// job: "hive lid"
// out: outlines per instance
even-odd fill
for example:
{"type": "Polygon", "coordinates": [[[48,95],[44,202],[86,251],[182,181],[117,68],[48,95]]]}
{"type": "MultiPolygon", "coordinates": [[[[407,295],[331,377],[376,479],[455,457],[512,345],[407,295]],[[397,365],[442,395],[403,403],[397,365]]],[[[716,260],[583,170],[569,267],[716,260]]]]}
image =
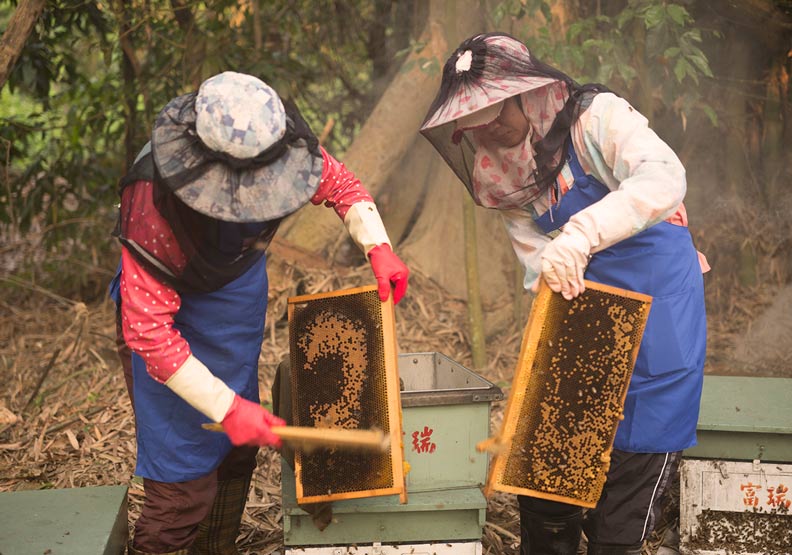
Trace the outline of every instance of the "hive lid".
{"type": "Polygon", "coordinates": [[[403,407],[461,404],[496,401],[503,399],[503,392],[499,387],[453,360],[447,356],[438,352],[402,353],[398,358],[399,374],[402,386],[401,397],[403,407]]]}
{"type": "Polygon", "coordinates": [[[792,379],[786,378],[753,377],[735,376],[705,376],[704,381],[700,414],[697,428],[701,430],[792,434],[792,412],[787,409],[789,402],[792,397],[792,379]]]}

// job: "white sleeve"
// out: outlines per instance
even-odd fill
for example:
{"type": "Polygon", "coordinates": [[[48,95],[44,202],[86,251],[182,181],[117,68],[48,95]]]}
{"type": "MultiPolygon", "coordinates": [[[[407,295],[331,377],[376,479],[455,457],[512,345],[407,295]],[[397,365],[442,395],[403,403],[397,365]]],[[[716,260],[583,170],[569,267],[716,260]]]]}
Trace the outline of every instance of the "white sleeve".
{"type": "Polygon", "coordinates": [[[362,201],[351,205],[344,219],[344,223],[351,237],[363,252],[367,255],[371,249],[380,244],[387,244],[391,246],[387,233],[376,206],[373,202],[362,201]]]}
{"type": "Polygon", "coordinates": [[[596,172],[602,175],[611,174],[619,184],[618,188],[600,200],[569,218],[576,228],[583,229],[591,244],[591,253],[598,252],[671,216],[683,200],[686,190],[685,169],[673,150],[649,128],[647,119],[621,98],[611,93],[603,93],[596,96],[588,110],[580,117],[579,124],[583,125],[583,136],[588,156],[596,172]]]}
{"type": "Polygon", "coordinates": [[[215,422],[222,422],[235,398],[235,392],[222,381],[211,373],[203,363],[191,354],[184,363],[164,384],[168,387],[194,408],[215,422]]]}
{"type": "Polygon", "coordinates": [[[529,212],[519,209],[498,210],[502,217],[516,255],[525,272],[523,284],[525,289],[529,289],[532,283],[541,274],[541,254],[546,244],[550,242],[551,238],[543,233],[533,219],[529,212]]]}

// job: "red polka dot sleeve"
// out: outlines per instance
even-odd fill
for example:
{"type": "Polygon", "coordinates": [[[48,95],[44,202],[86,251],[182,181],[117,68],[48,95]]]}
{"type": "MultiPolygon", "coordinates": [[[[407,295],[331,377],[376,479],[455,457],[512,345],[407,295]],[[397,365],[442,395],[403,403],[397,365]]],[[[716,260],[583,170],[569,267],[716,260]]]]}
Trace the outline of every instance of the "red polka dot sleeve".
{"type": "Polygon", "coordinates": [[[311,201],[315,206],[324,202],[325,206],[334,208],[339,217],[344,220],[347,212],[352,205],[361,202],[373,202],[373,198],[351,171],[320,146],[324,161],[323,171],[319,187],[311,201]]]}
{"type": "Polygon", "coordinates": [[[164,383],[185,361],[191,353],[188,343],[173,326],[174,318],[180,307],[180,297],[174,289],[160,282],[148,273],[124,247],[122,251],[121,297],[121,310],[124,339],[131,350],[141,356],[146,363],[148,373],[159,382],[164,383]]]}

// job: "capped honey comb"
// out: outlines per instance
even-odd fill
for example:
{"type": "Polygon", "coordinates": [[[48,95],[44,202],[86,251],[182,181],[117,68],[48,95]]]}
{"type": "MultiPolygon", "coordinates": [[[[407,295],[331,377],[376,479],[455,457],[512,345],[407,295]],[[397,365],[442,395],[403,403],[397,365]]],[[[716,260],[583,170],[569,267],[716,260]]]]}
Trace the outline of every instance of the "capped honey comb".
{"type": "Polygon", "coordinates": [[[327,293],[288,298],[293,424],[299,426],[337,428],[358,430],[379,429],[390,435],[390,450],[383,453],[329,449],[317,449],[309,452],[299,451],[295,454],[296,501],[301,504],[394,494],[400,494],[402,502],[406,502],[402,446],[401,413],[393,305],[392,299],[381,303],[375,285],[327,293]]]}
{"type": "Polygon", "coordinates": [[[500,435],[490,443],[497,446],[485,493],[495,490],[553,500],[590,508],[596,505],[604,486],[617,427],[622,418],[624,401],[651,305],[651,297],[622,289],[587,281],[585,292],[569,302],[559,293],[553,293],[543,281],[533,303],[525,332],[500,435]]]}

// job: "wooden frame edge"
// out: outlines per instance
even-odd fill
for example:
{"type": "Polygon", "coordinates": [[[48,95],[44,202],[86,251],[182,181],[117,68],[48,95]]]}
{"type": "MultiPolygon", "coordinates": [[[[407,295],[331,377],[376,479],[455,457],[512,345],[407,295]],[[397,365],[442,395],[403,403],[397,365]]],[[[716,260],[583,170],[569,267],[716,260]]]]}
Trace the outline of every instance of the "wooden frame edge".
{"type": "Polygon", "coordinates": [[[297,501],[298,505],[312,503],[341,501],[345,500],[384,496],[391,495],[401,495],[401,490],[396,486],[391,488],[382,488],[374,490],[367,490],[352,492],[347,492],[328,495],[311,496],[303,497],[297,496],[297,501]]]}
{"type": "MultiPolygon", "coordinates": [[[[500,444],[510,444],[516,431],[516,422],[510,424],[510,416],[517,403],[517,399],[524,396],[524,391],[531,374],[530,369],[533,362],[533,357],[527,361],[523,361],[523,356],[532,345],[538,344],[541,331],[537,325],[538,314],[541,310],[545,310],[550,299],[552,292],[543,280],[540,280],[539,291],[532,303],[531,309],[523,336],[521,347],[503,418],[500,432],[497,437],[500,444]],[[528,367],[526,371],[522,371],[524,366],[528,367]]],[[[500,485],[507,458],[505,453],[499,453],[494,456],[484,493],[488,495],[500,485]]]]}
{"type": "Polygon", "coordinates": [[[386,388],[389,401],[388,405],[391,451],[391,458],[393,466],[394,488],[398,482],[400,490],[400,502],[403,504],[407,503],[406,479],[404,469],[403,437],[401,404],[398,365],[398,351],[396,339],[395,318],[395,308],[392,293],[386,301],[382,303],[383,339],[383,347],[386,366],[386,388]]]}
{"type": "Polygon", "coordinates": [[[337,290],[325,292],[296,296],[287,298],[287,303],[290,305],[315,300],[333,297],[339,297],[373,291],[377,291],[378,287],[375,285],[367,285],[354,288],[337,290]]]}
{"type": "Polygon", "coordinates": [[[570,497],[562,496],[525,488],[519,488],[501,484],[496,489],[503,492],[520,495],[524,495],[528,494],[532,497],[540,498],[552,501],[555,501],[582,507],[587,508],[595,508],[598,503],[587,503],[570,497]]]}

